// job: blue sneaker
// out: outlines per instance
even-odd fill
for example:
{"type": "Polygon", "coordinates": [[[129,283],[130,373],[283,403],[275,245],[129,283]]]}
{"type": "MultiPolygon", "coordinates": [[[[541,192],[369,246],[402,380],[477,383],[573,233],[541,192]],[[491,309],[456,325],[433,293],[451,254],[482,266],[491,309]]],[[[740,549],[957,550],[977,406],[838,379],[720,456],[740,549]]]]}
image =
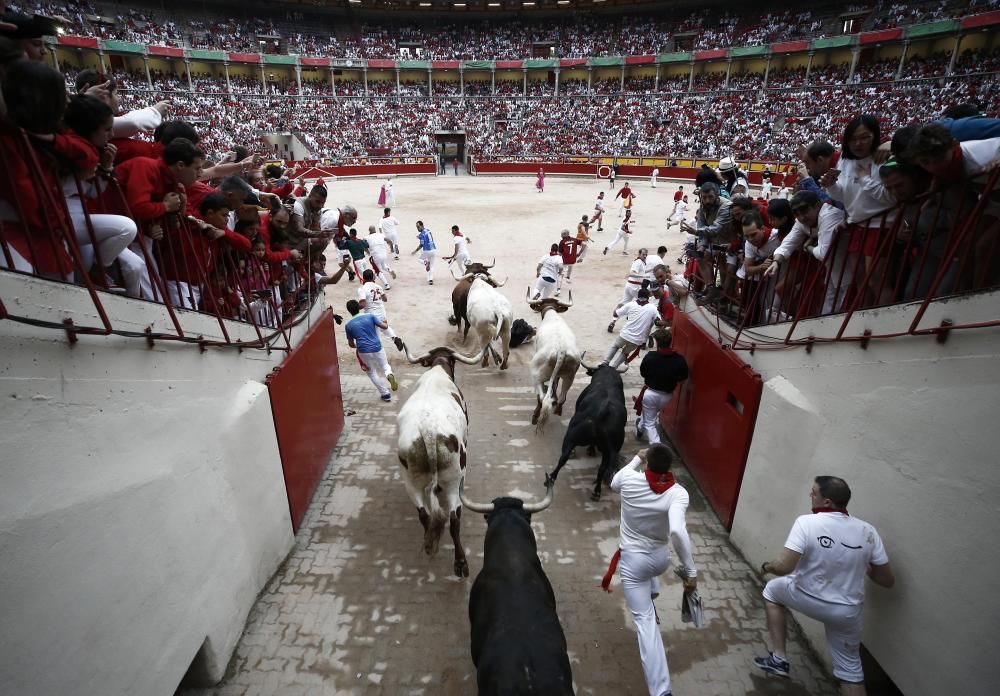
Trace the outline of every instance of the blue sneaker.
{"type": "Polygon", "coordinates": [[[767,673],[786,678],[789,678],[789,664],[787,660],[782,660],[775,657],[772,652],[766,657],[758,657],[754,658],[754,665],[767,673]]]}

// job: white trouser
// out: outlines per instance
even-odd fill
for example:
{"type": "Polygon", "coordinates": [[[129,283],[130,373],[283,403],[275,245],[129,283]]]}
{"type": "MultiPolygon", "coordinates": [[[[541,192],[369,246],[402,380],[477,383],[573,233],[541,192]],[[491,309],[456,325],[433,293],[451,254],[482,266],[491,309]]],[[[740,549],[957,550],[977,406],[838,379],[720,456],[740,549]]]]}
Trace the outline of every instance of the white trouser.
{"type": "Polygon", "coordinates": [[[642,397],[642,410],[639,419],[639,430],[645,431],[649,444],[654,444],[660,442],[657,424],[660,412],[668,405],[672,398],[672,394],[651,389],[647,387],[642,397]]]}
{"type": "Polygon", "coordinates": [[[385,234],[385,237],[390,246],[393,253],[398,254],[398,236],[394,233],[392,234],[385,234]]]}
{"type": "Polygon", "coordinates": [[[435,259],[435,250],[423,250],[420,255],[420,261],[424,264],[427,271],[427,281],[433,281],[433,266],[435,259]]]}
{"type": "Polygon", "coordinates": [[[540,276],[536,280],[534,287],[534,296],[538,299],[543,299],[555,296],[557,285],[554,279],[548,279],[544,276],[540,276]]]}
{"type": "Polygon", "coordinates": [[[828,270],[827,282],[822,314],[826,315],[842,311],[847,292],[853,286],[854,270],[857,260],[854,254],[848,252],[850,235],[845,233],[837,233],[837,239],[833,242],[834,248],[828,252],[828,256],[825,262],[828,270]]]}
{"type": "Polygon", "coordinates": [[[796,587],[793,576],[782,576],[768,581],[762,594],[767,601],[792,609],[824,624],[826,637],[832,660],[834,677],[846,682],[859,683],[864,679],[859,649],[863,628],[863,605],[848,605],[826,602],[803,592],[796,587]]]}
{"type": "Polygon", "coordinates": [[[197,310],[199,308],[201,297],[200,285],[194,284],[193,285],[183,281],[170,280],[166,280],[165,284],[172,307],[197,310]]]}
{"type": "Polygon", "coordinates": [[[619,240],[624,240],[623,253],[628,251],[627,250],[630,233],[626,233],[620,229],[616,233],[615,238],[608,244],[607,249],[612,249],[617,244],[619,240]]]}
{"type": "MultiPolygon", "coordinates": [[[[122,251],[135,239],[137,232],[135,224],[130,218],[117,215],[94,214],[89,216],[102,266],[110,266],[122,251]]],[[[95,260],[95,253],[87,224],[87,216],[84,210],[81,199],[77,196],[70,196],[66,198],[67,207],[74,229],[76,240],[80,247],[84,268],[89,270],[95,260]]]]}
{"type": "Polygon", "coordinates": [[[259,326],[274,327],[278,326],[278,319],[270,298],[258,298],[251,302],[249,306],[249,310],[253,317],[253,321],[259,326]]]}
{"type": "Polygon", "coordinates": [[[386,381],[389,375],[393,374],[388,362],[386,354],[384,350],[370,353],[358,352],[359,357],[363,361],[367,368],[366,373],[381,395],[390,394],[389,386],[386,381]]]}
{"type": "Polygon", "coordinates": [[[647,686],[650,696],[663,696],[671,692],[671,686],[666,653],[658,626],[651,596],[659,593],[659,576],[667,570],[670,562],[670,551],[665,546],[651,551],[639,551],[622,549],[619,566],[619,572],[626,604],[631,612],[636,628],[641,661],[647,686]]]}
{"type": "Polygon", "coordinates": [[[462,253],[455,257],[454,261],[457,265],[458,272],[464,273],[467,266],[472,263],[471,257],[466,253],[462,253]]]}
{"type": "Polygon", "coordinates": [[[651,186],[652,188],[656,188],[657,178],[655,175],[651,177],[651,186]]]}
{"type": "Polygon", "coordinates": [[[366,312],[376,317],[387,324],[387,329],[379,329],[381,333],[391,339],[396,337],[396,334],[389,323],[385,312],[370,311],[366,310],[366,312]]]}
{"type": "Polygon", "coordinates": [[[388,254],[372,254],[372,260],[378,268],[379,272],[377,277],[385,286],[389,286],[391,278],[390,273],[390,267],[388,261],[388,254]]]}
{"type": "Polygon", "coordinates": [[[359,259],[353,259],[354,270],[360,280],[361,279],[365,270],[373,270],[368,262],[367,258],[363,258],[359,259]]]}
{"type": "Polygon", "coordinates": [[[619,335],[614,341],[606,356],[604,362],[608,363],[611,367],[617,367],[639,346],[628,341],[619,335]]]}
{"type": "MultiPolygon", "coordinates": [[[[127,250],[119,256],[123,269],[123,274],[127,290],[131,281],[128,275],[134,268],[138,275],[138,296],[143,299],[163,301],[160,291],[154,288],[150,277],[148,264],[146,260],[147,256],[157,274],[159,273],[154,256],[154,241],[145,235],[141,243],[138,239],[132,242],[127,250]],[[146,255],[142,254],[145,247],[146,255]]],[[[128,294],[132,294],[131,289],[128,294]]]]}
{"type": "Polygon", "coordinates": [[[635,299],[639,290],[642,288],[641,284],[635,284],[627,280],[623,289],[623,293],[621,301],[621,305],[627,303],[635,299]]]}
{"type": "Polygon", "coordinates": [[[668,229],[676,224],[678,225],[684,221],[684,213],[682,212],[679,213],[675,211],[668,219],[668,229]]]}

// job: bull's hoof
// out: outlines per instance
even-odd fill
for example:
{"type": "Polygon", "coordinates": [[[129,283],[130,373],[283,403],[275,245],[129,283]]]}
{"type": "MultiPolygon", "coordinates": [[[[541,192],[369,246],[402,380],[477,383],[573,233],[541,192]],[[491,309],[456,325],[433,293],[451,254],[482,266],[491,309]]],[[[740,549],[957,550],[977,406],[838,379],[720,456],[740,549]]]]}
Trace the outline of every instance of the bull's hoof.
{"type": "Polygon", "coordinates": [[[596,490],[592,492],[590,497],[592,501],[596,502],[601,500],[601,492],[598,490],[596,490]]]}
{"type": "Polygon", "coordinates": [[[562,404],[556,404],[554,407],[553,412],[555,415],[560,416],[562,415],[562,404]]]}
{"type": "Polygon", "coordinates": [[[500,370],[504,370],[508,369],[508,365],[507,361],[504,361],[500,366],[500,370]]]}
{"type": "Polygon", "coordinates": [[[533,425],[537,425],[537,422],[539,418],[539,414],[535,412],[532,416],[531,423],[533,425]]]}
{"type": "Polygon", "coordinates": [[[458,322],[457,318],[453,315],[448,318],[448,322],[453,326],[457,326],[458,322]]]}
{"type": "Polygon", "coordinates": [[[454,571],[456,576],[462,578],[467,578],[470,574],[469,568],[466,558],[456,559],[454,563],[454,571]]]}

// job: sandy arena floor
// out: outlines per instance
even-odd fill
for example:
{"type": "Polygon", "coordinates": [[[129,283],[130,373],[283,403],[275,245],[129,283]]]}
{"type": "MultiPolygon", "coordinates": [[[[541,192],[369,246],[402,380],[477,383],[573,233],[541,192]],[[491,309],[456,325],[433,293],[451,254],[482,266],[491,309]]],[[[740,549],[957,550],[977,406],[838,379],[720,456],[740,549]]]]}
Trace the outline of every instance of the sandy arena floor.
{"type": "MultiPolygon", "coordinates": [[[[463,542],[469,554],[471,577],[465,581],[452,576],[452,546],[446,534],[436,558],[421,554],[422,531],[397,471],[395,414],[421,373],[389,345],[387,353],[401,383],[396,402],[383,404],[346,345],[342,327],[338,329],[345,407],[354,411],[289,558],[258,599],[224,683],[212,690],[184,690],[184,694],[475,694],[475,672],[469,650],[468,592],[481,566],[485,520],[470,513],[463,518],[463,542]]],[[[415,352],[446,343],[473,352],[472,335],[464,347],[448,321],[453,281],[444,262],[437,260],[434,287],[427,286],[422,266],[408,253],[417,247],[415,221],[420,218],[435,233],[440,255],[451,255],[450,226],[458,223],[470,240],[474,260],[496,261],[495,273],[510,280],[503,290],[519,316],[537,326],[538,318],[524,303],[525,288],[534,281],[535,265],[564,227],[573,230],[607,181],[548,178],[545,194],[534,193],[533,178],[448,177],[395,179],[395,216],[401,220],[402,255],[387,305],[390,323],[415,352]]],[[[766,629],[759,583],[682,467],[677,476],[693,495],[688,517],[708,623],[701,631],[680,622],[680,585],[668,570],[657,604],[676,694],[690,696],[769,694],[831,695],[837,690],[794,628],[789,640],[792,680],[765,677],[752,668],[751,657],[764,651],[766,629]]],[[[616,577],[611,595],[602,593],[598,583],[617,544],[619,510],[616,496],[607,492],[598,504],[589,499],[598,459],[572,459],[558,480],[554,505],[533,519],[541,559],[554,588],[568,644],[577,693],[601,695],[646,693],[634,630],[616,577]]],[[[528,498],[542,495],[544,472],[553,468],[574,403],[587,378],[581,370],[569,395],[565,414],[539,435],[529,423],[534,402],[528,368],[533,349],[530,344],[513,350],[507,372],[459,366],[457,377],[470,405],[468,493],[480,501],[508,493],[528,498]]],[[[664,233],[676,183],[635,181],[637,222],[627,258],[619,250],[600,255],[618,225],[617,206],[609,204],[606,223],[569,285],[575,305],[564,316],[591,360],[599,361],[613,338],[605,330],[635,250],[666,244],[674,264],[684,239],[677,229],[664,233]]],[[[377,181],[334,182],[328,203],[356,205],[360,234],[379,218],[377,181]]],[[[337,313],[358,288],[345,278],[326,293],[337,313]]],[[[625,375],[627,402],[639,389],[637,369],[625,375]]],[[[624,457],[642,446],[627,434],[624,457]]]]}

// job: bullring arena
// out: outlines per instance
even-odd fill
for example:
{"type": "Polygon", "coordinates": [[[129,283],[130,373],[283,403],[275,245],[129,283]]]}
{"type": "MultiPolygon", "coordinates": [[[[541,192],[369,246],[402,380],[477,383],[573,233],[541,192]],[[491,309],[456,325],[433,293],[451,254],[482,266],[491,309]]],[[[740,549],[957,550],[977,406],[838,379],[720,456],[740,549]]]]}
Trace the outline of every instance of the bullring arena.
{"type": "MultiPolygon", "coordinates": [[[[461,537],[469,552],[471,579],[456,579],[451,568],[452,547],[446,536],[436,557],[428,558],[421,551],[422,530],[402,484],[396,452],[395,414],[422,371],[384,341],[401,384],[392,404],[383,404],[337,328],[346,420],[344,433],[298,537],[296,548],[256,604],[224,684],[215,689],[182,691],[186,694],[466,694],[475,692],[475,669],[468,658],[469,626],[466,616],[469,590],[481,563],[485,523],[480,515],[464,514],[461,537]]],[[[426,285],[423,268],[410,253],[416,245],[415,221],[421,219],[435,234],[440,256],[447,255],[451,224],[458,224],[469,239],[474,261],[495,262],[494,276],[509,279],[502,291],[519,316],[538,326],[538,315],[528,310],[524,290],[535,281],[535,265],[564,227],[573,228],[602,189],[611,197],[606,180],[548,177],[544,194],[535,194],[533,177],[451,177],[394,179],[402,254],[386,305],[390,324],[415,352],[444,344],[475,354],[474,332],[464,344],[450,323],[452,278],[440,257],[435,267],[435,286],[426,285]]],[[[609,596],[599,589],[600,579],[616,546],[619,509],[610,491],[596,504],[589,499],[599,460],[581,451],[559,478],[552,507],[532,518],[541,560],[553,585],[568,644],[575,686],[580,694],[642,694],[645,688],[635,646],[635,632],[617,579],[609,596]]],[[[835,687],[800,639],[790,644],[801,671],[778,691],[746,667],[767,632],[759,606],[759,585],[749,564],[727,543],[722,526],[684,473],[679,474],[694,496],[688,516],[709,624],[700,631],[680,622],[681,584],[671,575],[657,604],[677,694],[833,694],[835,687]]],[[[587,377],[581,370],[568,397],[566,411],[538,435],[529,420],[535,404],[528,367],[533,349],[531,343],[512,349],[508,371],[457,365],[459,384],[468,401],[470,458],[467,491],[476,501],[507,494],[530,500],[542,497],[544,478],[558,460],[564,427],[587,377]]],[[[662,232],[677,184],[661,180],[654,191],[646,181],[634,181],[636,226],[628,259],[617,250],[601,255],[618,222],[616,207],[609,204],[604,232],[591,234],[594,243],[563,292],[572,289],[573,306],[564,316],[588,356],[599,362],[614,337],[606,331],[607,318],[619,300],[633,250],[667,244],[673,266],[681,250],[682,234],[662,232]]],[[[340,179],[330,187],[330,202],[352,201],[359,209],[359,230],[382,217],[376,202],[379,181],[340,179]]],[[[339,313],[358,288],[345,279],[326,290],[328,303],[339,313]]],[[[634,363],[625,377],[627,403],[641,385],[634,363]]],[[[623,458],[644,446],[628,434],[623,458]]]]}

